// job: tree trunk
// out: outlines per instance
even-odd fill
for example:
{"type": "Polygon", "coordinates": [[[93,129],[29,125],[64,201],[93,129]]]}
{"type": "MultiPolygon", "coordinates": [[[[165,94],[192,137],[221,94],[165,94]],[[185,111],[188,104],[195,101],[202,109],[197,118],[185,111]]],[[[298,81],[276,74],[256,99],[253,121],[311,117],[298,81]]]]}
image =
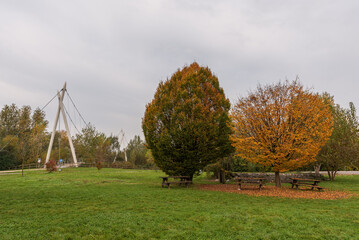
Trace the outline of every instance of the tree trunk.
{"type": "Polygon", "coordinates": [[[279,171],[276,171],[275,174],[275,186],[277,187],[281,187],[281,182],[280,178],[279,171]]]}
{"type": "Polygon", "coordinates": [[[219,173],[219,177],[220,183],[225,184],[226,183],[225,172],[224,171],[220,171],[219,173]]]}
{"type": "Polygon", "coordinates": [[[320,174],[319,171],[320,173],[321,164],[317,163],[317,165],[316,163],[314,167],[315,171],[315,174],[318,178],[320,174]]]}
{"type": "Polygon", "coordinates": [[[332,181],[334,181],[336,176],[337,170],[333,170],[335,171],[332,171],[332,181]]]}
{"type": "Polygon", "coordinates": [[[333,171],[328,170],[328,174],[330,181],[334,181],[335,179],[335,175],[336,177],[337,170],[331,170],[333,171]]]}

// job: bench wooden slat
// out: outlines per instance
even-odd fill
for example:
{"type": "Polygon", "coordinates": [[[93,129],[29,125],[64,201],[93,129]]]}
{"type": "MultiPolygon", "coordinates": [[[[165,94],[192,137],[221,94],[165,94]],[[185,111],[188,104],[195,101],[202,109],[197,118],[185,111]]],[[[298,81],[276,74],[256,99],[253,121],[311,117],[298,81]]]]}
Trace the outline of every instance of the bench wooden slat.
{"type": "Polygon", "coordinates": [[[194,183],[191,181],[174,181],[172,182],[165,182],[165,184],[177,184],[190,183],[194,183]]]}
{"type": "Polygon", "coordinates": [[[294,183],[292,183],[292,186],[296,186],[297,190],[299,186],[303,186],[307,187],[312,188],[312,190],[315,188],[319,190],[319,191],[322,190],[327,189],[321,186],[310,184],[294,183]]]}
{"type": "Polygon", "coordinates": [[[189,176],[168,176],[166,177],[161,177],[163,180],[161,187],[162,185],[162,187],[167,185],[169,189],[171,184],[185,185],[187,188],[189,184],[193,184],[193,183],[189,176]],[[169,181],[169,177],[170,178],[174,179],[174,181],[169,181]],[[180,179],[182,180],[177,180],[180,179]]]}
{"type": "Polygon", "coordinates": [[[322,180],[313,179],[309,179],[295,178],[290,178],[291,180],[302,181],[310,181],[308,182],[316,181],[320,182],[322,180]]]}
{"type": "Polygon", "coordinates": [[[310,185],[298,185],[296,186],[301,186],[313,188],[319,188],[317,189],[322,188],[324,187],[310,185]]]}
{"type": "Polygon", "coordinates": [[[265,179],[263,178],[238,178],[234,179],[238,182],[238,187],[240,191],[242,189],[242,185],[258,185],[260,191],[261,189],[264,185],[264,183],[265,179]]]}
{"type": "Polygon", "coordinates": [[[241,182],[241,184],[252,184],[257,185],[262,183],[259,182],[241,182]]]}
{"type": "Polygon", "coordinates": [[[302,184],[294,184],[297,186],[305,186],[315,188],[325,188],[323,187],[316,185],[302,184]]]}

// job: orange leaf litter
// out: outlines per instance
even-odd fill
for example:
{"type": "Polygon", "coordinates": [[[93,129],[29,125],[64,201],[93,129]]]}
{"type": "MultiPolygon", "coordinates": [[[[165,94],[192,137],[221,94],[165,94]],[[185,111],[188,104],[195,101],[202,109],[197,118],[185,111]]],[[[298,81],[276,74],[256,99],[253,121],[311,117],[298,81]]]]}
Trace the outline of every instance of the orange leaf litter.
{"type": "Polygon", "coordinates": [[[259,191],[258,186],[243,186],[242,190],[238,190],[238,185],[230,184],[197,184],[198,188],[202,190],[217,191],[233,193],[249,195],[256,196],[263,196],[280,197],[289,198],[296,199],[294,198],[315,199],[324,199],[329,200],[342,199],[349,198],[355,196],[359,196],[358,194],[356,194],[344,191],[336,191],[325,189],[321,191],[316,190],[304,189],[293,189],[289,186],[282,186],[281,188],[277,188],[274,186],[265,186],[259,191]]]}

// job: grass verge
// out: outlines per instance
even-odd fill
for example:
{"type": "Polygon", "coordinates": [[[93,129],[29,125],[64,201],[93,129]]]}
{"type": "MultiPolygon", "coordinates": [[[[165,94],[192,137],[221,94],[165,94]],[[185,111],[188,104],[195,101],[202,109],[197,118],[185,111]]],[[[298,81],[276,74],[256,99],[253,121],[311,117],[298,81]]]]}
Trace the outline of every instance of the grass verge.
{"type": "MultiPolygon", "coordinates": [[[[24,177],[17,175],[0,175],[0,239],[354,239],[358,238],[359,220],[359,198],[328,200],[293,199],[269,197],[259,197],[228,193],[199,190],[195,187],[185,188],[181,187],[161,188],[161,181],[159,177],[164,175],[161,171],[139,170],[104,169],[100,171],[94,168],[78,169],[71,168],[57,173],[49,174],[44,171],[26,172],[24,177]]],[[[346,190],[359,194],[359,176],[338,176],[335,182],[326,182],[320,185],[335,190],[346,190]]],[[[196,178],[194,182],[205,182],[204,178],[196,178]]]]}

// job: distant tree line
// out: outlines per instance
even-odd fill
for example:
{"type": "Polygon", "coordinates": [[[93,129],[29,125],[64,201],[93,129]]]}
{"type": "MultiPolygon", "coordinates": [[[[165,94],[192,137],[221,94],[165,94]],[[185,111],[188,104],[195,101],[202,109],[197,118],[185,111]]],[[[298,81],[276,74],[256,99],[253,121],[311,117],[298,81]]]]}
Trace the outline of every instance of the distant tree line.
{"type": "Polygon", "coordinates": [[[35,162],[43,155],[46,148],[46,143],[48,136],[46,129],[48,122],[45,118],[44,112],[39,109],[32,110],[30,106],[24,106],[20,109],[14,104],[10,105],[6,105],[1,109],[0,116],[0,170],[12,168],[18,165],[35,162]]]}
{"type": "MultiPolygon", "coordinates": [[[[6,105],[1,109],[0,116],[0,170],[12,169],[21,165],[28,164],[37,164],[39,158],[43,165],[46,156],[51,133],[47,131],[48,122],[45,118],[45,113],[38,108],[33,111],[30,106],[24,106],[20,108],[14,104],[10,105],[6,105]]],[[[139,167],[144,168],[155,168],[150,150],[146,149],[144,141],[137,136],[130,140],[127,146],[120,146],[118,136],[108,135],[97,130],[93,125],[89,124],[73,137],[74,144],[78,161],[95,164],[100,162],[109,166],[113,165],[121,168],[121,166],[135,168],[139,167]],[[125,162],[125,152],[126,150],[127,162],[125,162]]],[[[61,130],[57,130],[55,134],[54,142],[50,158],[58,162],[60,158],[65,162],[72,162],[72,157],[66,131],[61,130]]]]}

